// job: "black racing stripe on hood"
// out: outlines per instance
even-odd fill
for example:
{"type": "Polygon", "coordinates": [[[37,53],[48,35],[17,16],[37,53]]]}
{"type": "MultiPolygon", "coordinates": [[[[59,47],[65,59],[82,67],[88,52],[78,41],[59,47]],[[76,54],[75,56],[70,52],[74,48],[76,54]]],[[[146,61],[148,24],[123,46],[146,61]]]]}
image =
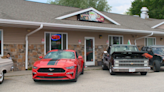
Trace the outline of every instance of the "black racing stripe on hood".
{"type": "Polygon", "coordinates": [[[58,59],[51,59],[48,63],[47,65],[57,65],[58,61],[58,59]]]}

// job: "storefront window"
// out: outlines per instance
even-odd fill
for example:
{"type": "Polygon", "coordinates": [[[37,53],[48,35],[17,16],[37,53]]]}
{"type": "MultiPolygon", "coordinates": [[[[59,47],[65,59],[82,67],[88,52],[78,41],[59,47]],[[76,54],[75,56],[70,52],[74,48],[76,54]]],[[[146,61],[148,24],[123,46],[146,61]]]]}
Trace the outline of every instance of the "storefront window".
{"type": "Polygon", "coordinates": [[[123,37],[121,36],[109,36],[108,40],[109,38],[109,45],[118,44],[123,44],[123,37]]]}
{"type": "Polygon", "coordinates": [[[156,43],[155,44],[156,40],[155,38],[145,38],[145,44],[146,46],[155,45],[156,43]]]}
{"type": "Polygon", "coordinates": [[[49,50],[58,49],[60,50],[67,49],[67,34],[61,33],[46,33],[46,44],[45,42],[46,48],[46,54],[49,50]]]}
{"type": "Polygon", "coordinates": [[[2,55],[2,31],[0,31],[0,55],[2,55]]]}

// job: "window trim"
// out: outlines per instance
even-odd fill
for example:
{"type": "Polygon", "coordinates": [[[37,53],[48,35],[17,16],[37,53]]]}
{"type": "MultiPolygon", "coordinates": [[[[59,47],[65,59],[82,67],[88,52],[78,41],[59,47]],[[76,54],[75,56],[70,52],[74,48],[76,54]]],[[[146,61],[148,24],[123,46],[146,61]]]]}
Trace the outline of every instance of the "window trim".
{"type": "Polygon", "coordinates": [[[4,54],[3,49],[3,29],[0,29],[1,33],[1,49],[0,47],[1,51],[0,57],[1,56],[3,56],[3,52],[4,54]]]}
{"type": "MultiPolygon", "coordinates": [[[[154,45],[156,45],[156,37],[146,37],[146,38],[144,38],[144,46],[148,46],[146,45],[146,38],[155,38],[155,44],[154,45]]],[[[147,44],[148,44],[148,41],[147,41],[147,44]]],[[[148,39],[147,40],[148,40],[148,39]]]]}
{"type": "MultiPolygon", "coordinates": [[[[44,32],[44,55],[46,55],[46,33],[50,33],[50,35],[53,34],[61,34],[63,37],[63,34],[66,34],[66,49],[68,49],[68,33],[64,32],[44,32]]],[[[61,40],[62,42],[64,41],[62,40],[61,40]]],[[[63,38],[62,37],[62,39],[63,39],[63,38]]],[[[51,45],[50,46],[51,48],[51,45]]]]}
{"type": "MultiPolygon", "coordinates": [[[[112,41],[113,41],[113,38],[111,37],[115,36],[118,36],[119,38],[122,37],[122,44],[124,44],[124,36],[122,35],[108,35],[108,47],[110,43],[109,42],[109,38],[110,36],[112,41]]],[[[120,43],[120,38],[119,41],[120,43]]],[[[113,45],[113,44],[112,43],[112,45],[113,45]]]]}

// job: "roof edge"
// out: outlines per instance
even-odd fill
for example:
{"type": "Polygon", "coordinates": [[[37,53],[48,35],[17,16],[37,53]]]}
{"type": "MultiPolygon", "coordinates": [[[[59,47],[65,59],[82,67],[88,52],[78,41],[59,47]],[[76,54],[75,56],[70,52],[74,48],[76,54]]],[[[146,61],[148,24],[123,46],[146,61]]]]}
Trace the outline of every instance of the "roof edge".
{"type": "Polygon", "coordinates": [[[164,34],[164,32],[156,31],[143,30],[131,29],[127,29],[115,28],[101,27],[90,26],[76,25],[66,24],[52,23],[38,22],[29,21],[15,20],[4,19],[0,19],[0,23],[5,24],[12,24],[23,25],[27,25],[40,26],[42,23],[44,26],[51,27],[57,27],[70,28],[79,29],[83,29],[98,30],[102,30],[108,32],[112,31],[119,32],[124,32],[139,33],[144,33],[149,34],[153,32],[155,34],[164,34]]]}
{"type": "Polygon", "coordinates": [[[154,29],[164,24],[164,22],[162,22],[152,27],[150,27],[154,29]]]}
{"type": "Polygon", "coordinates": [[[57,19],[61,19],[59,20],[63,19],[74,16],[78,14],[86,12],[92,10],[99,14],[108,20],[117,25],[121,25],[119,23],[108,17],[97,10],[92,7],[90,8],[84,9],[76,12],[64,15],[56,18],[57,19]]]}

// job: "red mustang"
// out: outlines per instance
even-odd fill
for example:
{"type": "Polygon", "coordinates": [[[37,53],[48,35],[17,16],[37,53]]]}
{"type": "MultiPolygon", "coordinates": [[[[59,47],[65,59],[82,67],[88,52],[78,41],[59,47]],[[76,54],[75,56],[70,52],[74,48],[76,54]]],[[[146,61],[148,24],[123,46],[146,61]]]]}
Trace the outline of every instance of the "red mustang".
{"type": "Polygon", "coordinates": [[[76,51],[72,50],[52,50],[47,53],[43,59],[42,55],[40,58],[41,60],[35,62],[32,69],[33,80],[36,82],[40,80],[70,80],[74,82],[76,82],[79,75],[84,73],[84,61],[82,57],[83,56],[78,56],[76,51]]]}

